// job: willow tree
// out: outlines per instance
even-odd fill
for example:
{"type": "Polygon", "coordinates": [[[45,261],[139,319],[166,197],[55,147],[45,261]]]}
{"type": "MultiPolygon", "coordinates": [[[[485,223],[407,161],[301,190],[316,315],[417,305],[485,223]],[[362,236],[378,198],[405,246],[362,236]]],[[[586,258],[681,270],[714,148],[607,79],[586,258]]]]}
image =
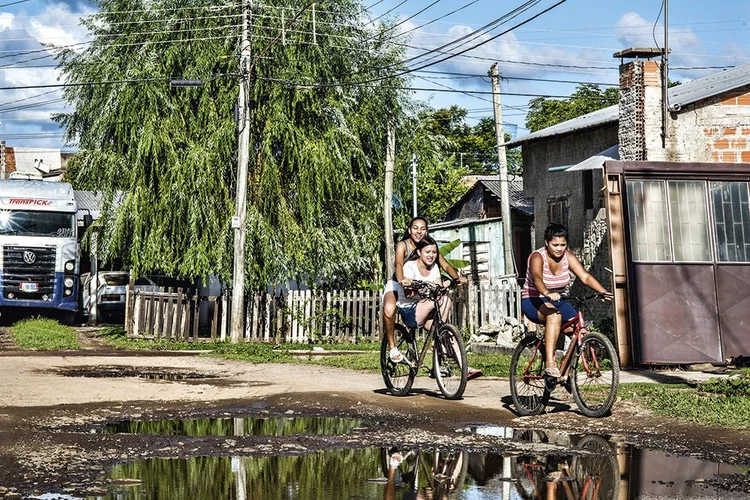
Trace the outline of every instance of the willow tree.
{"type": "MultiPolygon", "coordinates": [[[[99,221],[99,248],[103,259],[122,257],[137,273],[162,272],[184,277],[229,276],[233,256],[230,223],[236,189],[237,130],[234,117],[239,83],[240,4],[205,0],[101,0],[98,13],[85,20],[93,42],[82,52],[62,48],[58,60],[67,84],[64,95],[75,111],[56,117],[66,129],[66,140],[80,149],[68,172],[75,186],[105,193],[105,213],[99,221]],[[169,85],[170,78],[201,80],[199,88],[176,88],[169,85]]],[[[385,36],[361,26],[359,3],[353,0],[316,1],[315,24],[310,10],[306,10],[291,24],[300,2],[284,0],[263,3],[252,15],[253,68],[249,82],[251,125],[246,254],[248,287],[260,287],[287,280],[344,285],[371,273],[382,232],[378,224],[382,216],[378,194],[388,113],[399,113],[401,98],[394,78],[401,53],[385,36]]]]}

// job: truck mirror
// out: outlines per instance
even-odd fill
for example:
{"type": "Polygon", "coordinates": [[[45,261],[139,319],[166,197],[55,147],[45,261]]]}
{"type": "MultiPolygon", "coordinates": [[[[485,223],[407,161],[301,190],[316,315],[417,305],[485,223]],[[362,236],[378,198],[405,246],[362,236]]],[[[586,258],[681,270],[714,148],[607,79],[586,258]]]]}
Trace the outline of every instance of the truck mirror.
{"type": "Polygon", "coordinates": [[[84,214],[83,218],[84,226],[84,230],[91,226],[93,222],[93,217],[89,214],[84,214]]]}

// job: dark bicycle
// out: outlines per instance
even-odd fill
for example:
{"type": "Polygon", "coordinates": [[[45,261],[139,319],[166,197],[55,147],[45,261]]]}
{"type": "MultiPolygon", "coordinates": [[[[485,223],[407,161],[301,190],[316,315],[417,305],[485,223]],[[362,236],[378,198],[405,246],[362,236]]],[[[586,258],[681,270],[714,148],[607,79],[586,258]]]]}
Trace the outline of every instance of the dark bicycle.
{"type": "Polygon", "coordinates": [[[381,370],[385,384],[392,395],[401,396],[408,394],[431,345],[433,362],[431,376],[435,377],[438,387],[445,398],[452,400],[461,399],[466,386],[468,368],[466,351],[462,338],[455,326],[445,322],[440,312],[440,299],[450,290],[438,284],[421,281],[413,281],[410,288],[416,291],[420,297],[432,300],[435,307],[430,317],[433,321],[420,352],[418,348],[416,328],[407,328],[400,324],[396,324],[394,330],[394,344],[404,356],[404,361],[394,362],[390,360],[388,342],[384,337],[381,346],[381,370]]]}
{"type": "Polygon", "coordinates": [[[534,335],[528,335],[520,341],[513,354],[510,370],[510,386],[512,399],[518,414],[523,416],[542,414],[556,385],[560,383],[571,393],[581,413],[589,417],[601,417],[609,413],[616,399],[619,385],[619,360],[612,344],[608,338],[597,332],[589,332],[585,327],[582,309],[586,307],[587,300],[606,298],[605,294],[597,293],[582,297],[568,297],[578,312],[576,316],[562,325],[560,336],[565,335],[572,339],[562,359],[556,361],[560,369],[561,376],[558,380],[545,375],[545,343],[542,330],[541,337],[534,335]]]}

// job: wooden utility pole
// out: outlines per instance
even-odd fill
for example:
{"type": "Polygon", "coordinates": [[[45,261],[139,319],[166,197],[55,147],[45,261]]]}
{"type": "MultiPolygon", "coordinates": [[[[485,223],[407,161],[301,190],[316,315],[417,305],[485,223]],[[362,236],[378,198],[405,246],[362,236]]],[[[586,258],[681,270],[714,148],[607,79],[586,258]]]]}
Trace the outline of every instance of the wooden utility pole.
{"type": "Polygon", "coordinates": [[[394,272],[395,258],[395,251],[393,237],[392,203],[393,193],[393,183],[395,163],[395,124],[393,119],[389,118],[387,130],[387,138],[385,166],[384,212],[384,230],[386,262],[386,280],[390,279],[394,272]]]}
{"type": "Polygon", "coordinates": [[[5,141],[0,141],[0,179],[6,179],[6,148],[5,141]]]}
{"type": "Polygon", "coordinates": [[[245,225],[248,176],[250,128],[250,113],[249,98],[251,87],[251,60],[252,0],[245,0],[243,7],[243,21],[240,57],[240,68],[241,74],[238,101],[239,116],[238,129],[237,191],[236,196],[236,215],[238,219],[238,223],[235,228],[234,243],[234,261],[233,272],[230,339],[232,343],[238,343],[244,334],[244,323],[245,249],[246,229],[245,225]]]}
{"type": "Polygon", "coordinates": [[[506,152],[504,144],[504,134],[502,121],[500,87],[500,78],[497,63],[491,65],[490,74],[492,81],[493,103],[497,146],[499,177],[500,177],[501,199],[501,212],[503,227],[503,236],[505,271],[505,276],[508,277],[515,275],[513,256],[509,191],[506,152]]]}

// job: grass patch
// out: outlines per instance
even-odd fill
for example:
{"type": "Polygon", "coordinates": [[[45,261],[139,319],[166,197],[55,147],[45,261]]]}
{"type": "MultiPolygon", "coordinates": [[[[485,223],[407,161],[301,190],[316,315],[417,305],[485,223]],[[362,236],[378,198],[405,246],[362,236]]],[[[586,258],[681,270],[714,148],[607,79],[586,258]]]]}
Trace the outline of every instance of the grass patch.
{"type": "Polygon", "coordinates": [[[25,349],[48,350],[76,350],[81,348],[75,330],[71,327],[62,325],[53,319],[45,318],[32,318],[16,322],[11,328],[11,336],[16,345],[25,349]]]}
{"type": "Polygon", "coordinates": [[[747,376],[737,380],[715,379],[699,384],[696,389],[684,384],[621,384],[619,394],[624,399],[635,399],[658,416],[673,418],[706,426],[716,426],[732,428],[750,428],[750,396],[744,395],[739,391],[731,392],[736,386],[742,387],[750,380],[747,376]]]}

